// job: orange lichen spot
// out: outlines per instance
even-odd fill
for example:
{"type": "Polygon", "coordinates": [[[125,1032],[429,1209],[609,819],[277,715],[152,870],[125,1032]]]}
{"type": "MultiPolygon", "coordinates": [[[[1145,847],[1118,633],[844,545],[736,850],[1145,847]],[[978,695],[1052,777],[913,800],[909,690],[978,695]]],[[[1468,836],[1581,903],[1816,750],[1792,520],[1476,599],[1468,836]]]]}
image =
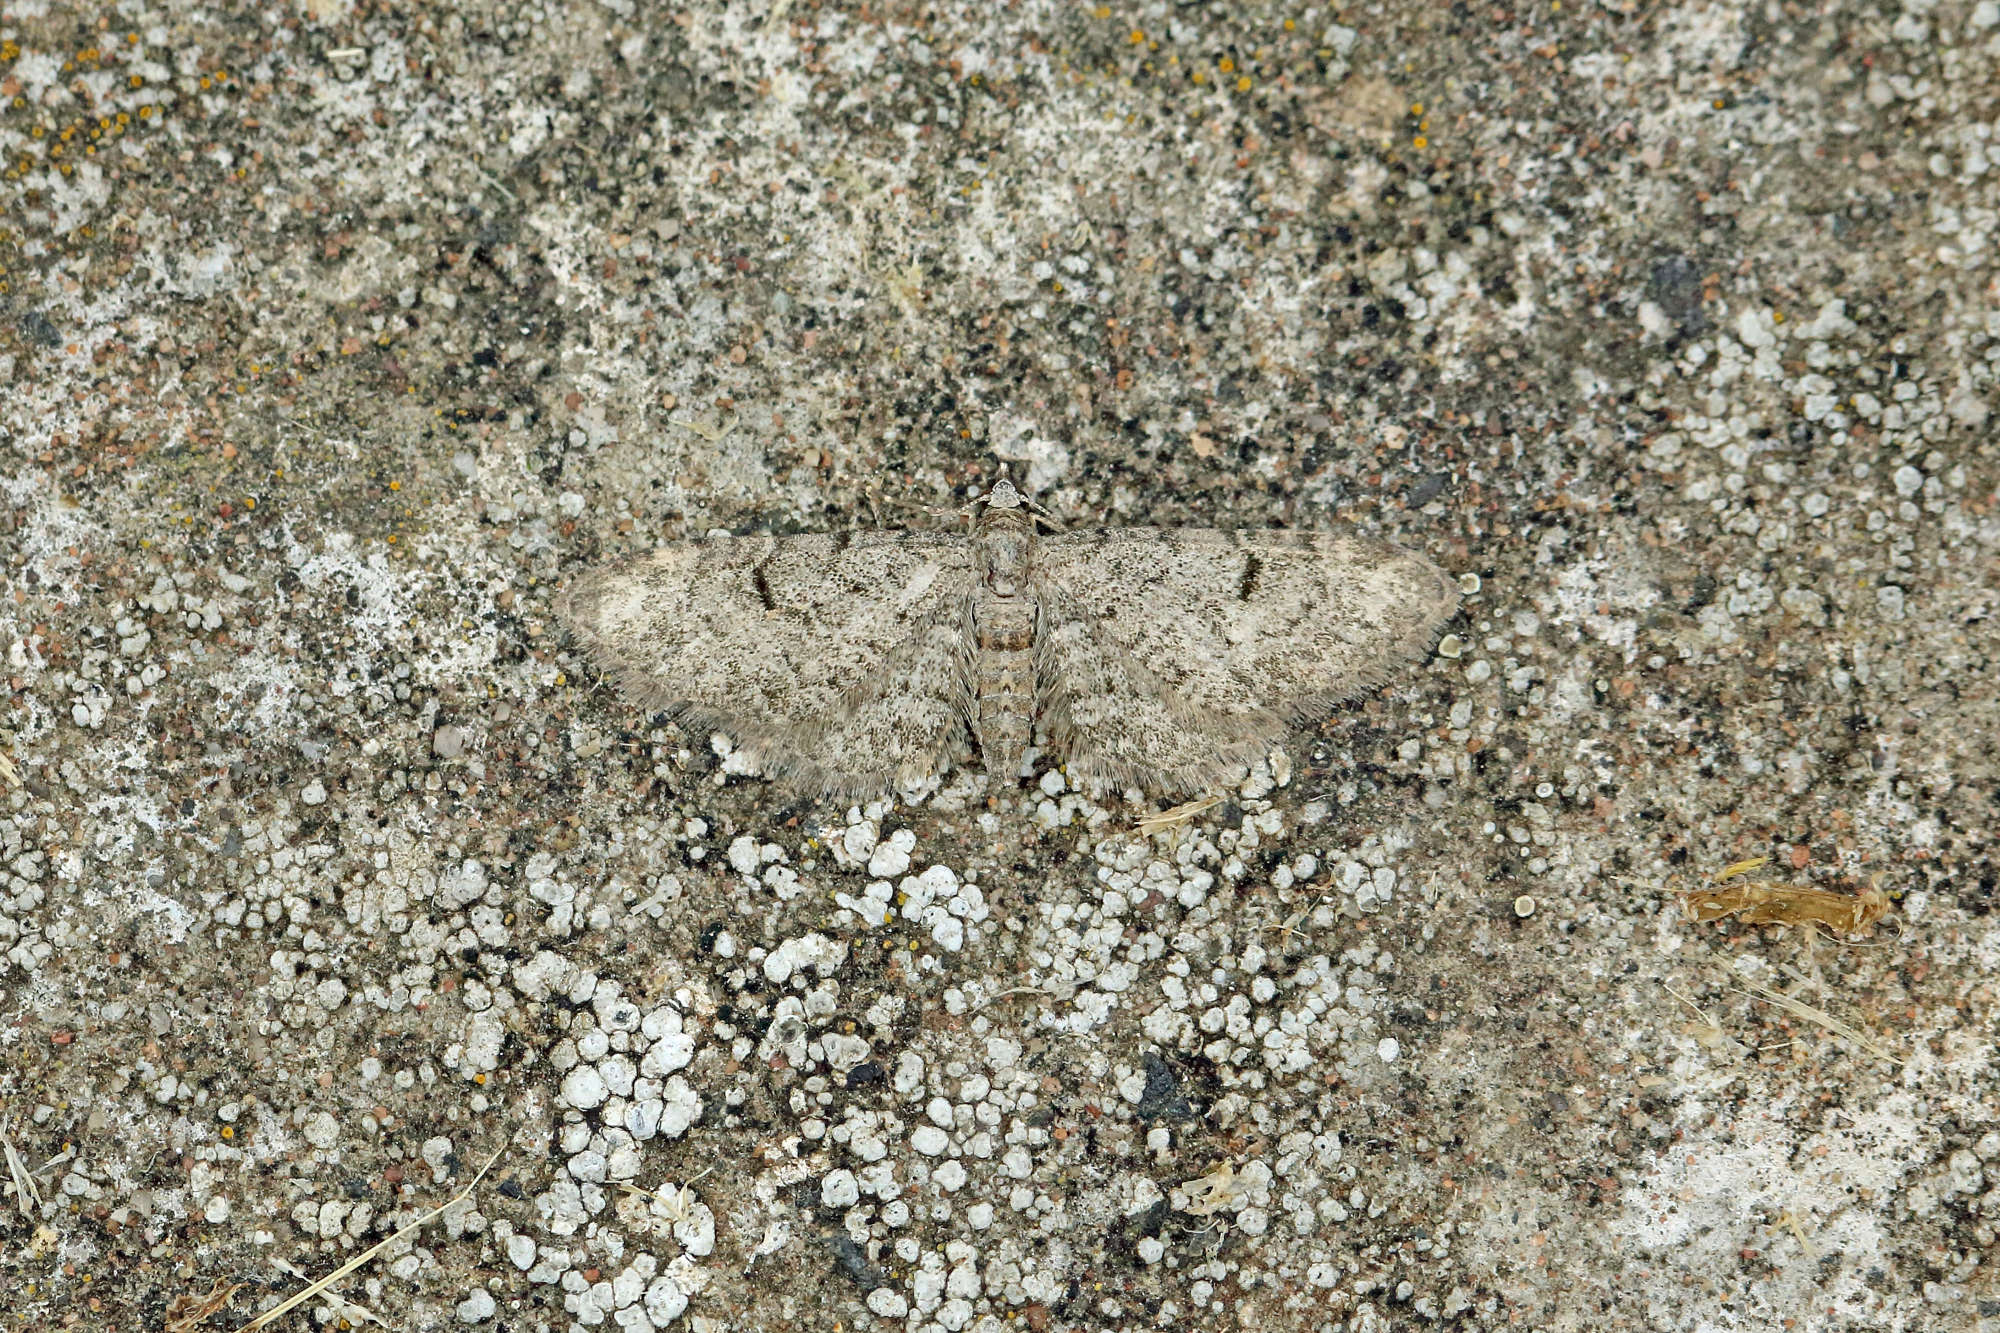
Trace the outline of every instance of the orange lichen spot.
{"type": "Polygon", "coordinates": [[[1291,18],[1286,18],[1283,22],[1283,29],[1288,32],[1295,30],[1296,26],[1295,20],[1291,18]]]}
{"type": "Polygon", "coordinates": [[[150,119],[154,108],[149,104],[139,108],[138,114],[141,119],[150,119]]]}
{"type": "Polygon", "coordinates": [[[1110,6],[1106,5],[1099,5],[1094,12],[1096,17],[1101,20],[1110,18],[1112,13],[1110,6]]]}
{"type": "Polygon", "coordinates": [[[1218,61],[1217,67],[1219,71],[1225,74],[1231,73],[1236,69],[1235,64],[1232,58],[1225,56],[1218,61]]]}
{"type": "Polygon", "coordinates": [[[401,486],[400,480],[392,480],[389,485],[389,489],[393,492],[400,491],[401,486]]]}
{"type": "Polygon", "coordinates": [[[1424,115],[1424,104],[1420,102],[1412,104],[1408,113],[1412,116],[1420,117],[1424,115]]]}
{"type": "Polygon", "coordinates": [[[1428,146],[1428,141],[1426,136],[1419,134],[1413,138],[1413,146],[1417,151],[1425,150],[1428,146]]]}
{"type": "Polygon", "coordinates": [[[1132,45],[1143,45],[1146,41],[1146,37],[1143,31],[1135,28],[1130,33],[1128,37],[1128,43],[1132,45]]]}
{"type": "Polygon", "coordinates": [[[1252,79],[1247,75],[1243,75],[1238,78],[1236,87],[1239,92],[1246,92],[1250,90],[1253,85],[1252,79]]]}

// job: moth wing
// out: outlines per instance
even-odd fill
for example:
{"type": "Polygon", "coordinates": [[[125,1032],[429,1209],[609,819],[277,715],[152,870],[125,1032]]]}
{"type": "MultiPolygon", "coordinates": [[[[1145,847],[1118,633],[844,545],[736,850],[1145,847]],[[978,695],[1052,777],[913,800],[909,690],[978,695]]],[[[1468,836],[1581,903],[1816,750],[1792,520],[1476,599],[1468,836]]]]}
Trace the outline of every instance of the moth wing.
{"type": "Polygon", "coordinates": [[[724,537],[669,544],[629,563],[588,576],[565,595],[557,610],[562,622],[638,704],[729,735],[768,771],[802,785],[845,793],[887,789],[896,779],[932,771],[966,712],[971,644],[967,612],[972,576],[969,548],[961,537],[885,533],[854,536],[724,537]]]}
{"type": "Polygon", "coordinates": [[[1133,528],[1074,532],[1044,539],[1037,561],[1044,577],[1090,607],[1102,637],[1137,659],[1185,706],[1248,723],[1273,713],[1290,725],[1316,721],[1347,700],[1388,681],[1399,668],[1427,653],[1460,599],[1451,577],[1419,554],[1367,538],[1320,532],[1133,528]]]}
{"type": "Polygon", "coordinates": [[[1203,789],[1254,763],[1285,730],[1285,721],[1270,709],[1223,714],[1185,699],[1117,638],[1110,618],[1049,579],[1041,579],[1036,588],[1040,611],[1035,648],[1039,714],[1049,735],[1066,756],[1066,772],[1082,786],[1097,789],[1136,786],[1149,791],[1189,792],[1203,789]]]}

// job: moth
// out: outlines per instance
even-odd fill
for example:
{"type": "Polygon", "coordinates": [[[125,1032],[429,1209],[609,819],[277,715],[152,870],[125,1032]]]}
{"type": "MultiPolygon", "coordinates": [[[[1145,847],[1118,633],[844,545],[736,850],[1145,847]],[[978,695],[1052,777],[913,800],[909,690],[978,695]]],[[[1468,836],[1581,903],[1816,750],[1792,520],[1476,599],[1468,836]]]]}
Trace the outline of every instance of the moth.
{"type": "Polygon", "coordinates": [[[699,538],[665,545],[632,562],[586,576],[561,597],[559,619],[638,704],[727,736],[764,772],[808,793],[852,799],[881,795],[939,773],[968,730],[989,773],[1002,782],[1020,778],[1037,722],[1077,783],[1096,791],[1133,787],[1164,793],[1195,793],[1257,761],[1293,727],[1316,721],[1427,653],[1460,600],[1455,582],[1423,556],[1363,537],[1311,531],[1124,528],[1060,531],[1005,478],[969,508],[970,530],[699,538]]]}

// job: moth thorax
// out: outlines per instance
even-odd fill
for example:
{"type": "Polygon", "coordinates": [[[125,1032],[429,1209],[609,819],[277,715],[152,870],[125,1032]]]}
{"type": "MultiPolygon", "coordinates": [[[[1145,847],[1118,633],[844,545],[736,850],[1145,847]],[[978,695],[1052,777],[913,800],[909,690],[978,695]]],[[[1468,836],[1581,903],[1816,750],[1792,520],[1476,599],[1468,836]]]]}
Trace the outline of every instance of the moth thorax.
{"type": "Polygon", "coordinates": [[[1021,510],[990,511],[981,524],[976,539],[976,559],[979,578],[984,587],[997,596],[1010,597],[1018,595],[1024,590],[1033,558],[1034,538],[1032,520],[1021,510]]]}

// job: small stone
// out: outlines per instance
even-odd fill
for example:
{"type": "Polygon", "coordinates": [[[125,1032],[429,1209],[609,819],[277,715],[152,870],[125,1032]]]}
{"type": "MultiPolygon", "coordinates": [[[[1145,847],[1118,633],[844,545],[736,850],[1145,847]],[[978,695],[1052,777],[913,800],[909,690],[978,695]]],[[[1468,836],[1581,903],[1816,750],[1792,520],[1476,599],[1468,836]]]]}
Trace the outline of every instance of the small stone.
{"type": "Polygon", "coordinates": [[[859,1184],[854,1172],[843,1168],[832,1172],[821,1180],[821,1204],[830,1209],[845,1209],[853,1206],[859,1199],[859,1184]]]}
{"type": "Polygon", "coordinates": [[[432,745],[434,754],[441,759],[449,760],[458,758],[464,752],[466,736],[463,730],[457,726],[448,724],[438,728],[433,734],[432,745]]]}
{"type": "Polygon", "coordinates": [[[908,1312],[909,1306],[907,1299],[893,1288],[885,1286],[877,1288],[868,1295],[866,1302],[868,1308],[877,1315],[887,1319],[900,1319],[908,1312]]]}
{"type": "Polygon", "coordinates": [[[870,875],[883,879],[893,879],[907,872],[911,863],[911,854],[916,844],[915,835],[907,829],[894,832],[873,849],[867,868],[870,875]]]}
{"type": "Polygon", "coordinates": [[[330,1150],[339,1140],[339,1123],[331,1113],[319,1110],[308,1117],[303,1128],[303,1134],[309,1144],[322,1151],[330,1150]]]}
{"type": "Polygon", "coordinates": [[[1401,1052],[1400,1043],[1396,1038],[1384,1038],[1378,1043],[1377,1050],[1378,1057],[1385,1063],[1394,1063],[1399,1057],[1401,1052]]]}
{"type": "Polygon", "coordinates": [[[610,1092],[605,1080],[595,1065],[581,1065],[567,1073],[562,1082],[560,1095],[565,1104],[578,1110],[591,1110],[603,1105],[610,1092]]]}
{"type": "Polygon", "coordinates": [[[644,1304],[646,1315],[656,1329],[664,1327],[680,1317],[687,1307],[687,1296],[671,1277],[662,1276],[655,1279],[646,1289],[644,1304]]]}
{"type": "Polygon", "coordinates": [[[325,803],[328,795],[326,788],[319,780],[315,779],[300,791],[300,799],[305,805],[315,807],[325,803]]]}
{"type": "Polygon", "coordinates": [[[676,1075],[668,1081],[663,1098],[664,1107],[659,1122],[659,1133],[669,1138],[679,1138],[700,1118],[703,1108],[700,1096],[683,1077],[676,1075]]]}

